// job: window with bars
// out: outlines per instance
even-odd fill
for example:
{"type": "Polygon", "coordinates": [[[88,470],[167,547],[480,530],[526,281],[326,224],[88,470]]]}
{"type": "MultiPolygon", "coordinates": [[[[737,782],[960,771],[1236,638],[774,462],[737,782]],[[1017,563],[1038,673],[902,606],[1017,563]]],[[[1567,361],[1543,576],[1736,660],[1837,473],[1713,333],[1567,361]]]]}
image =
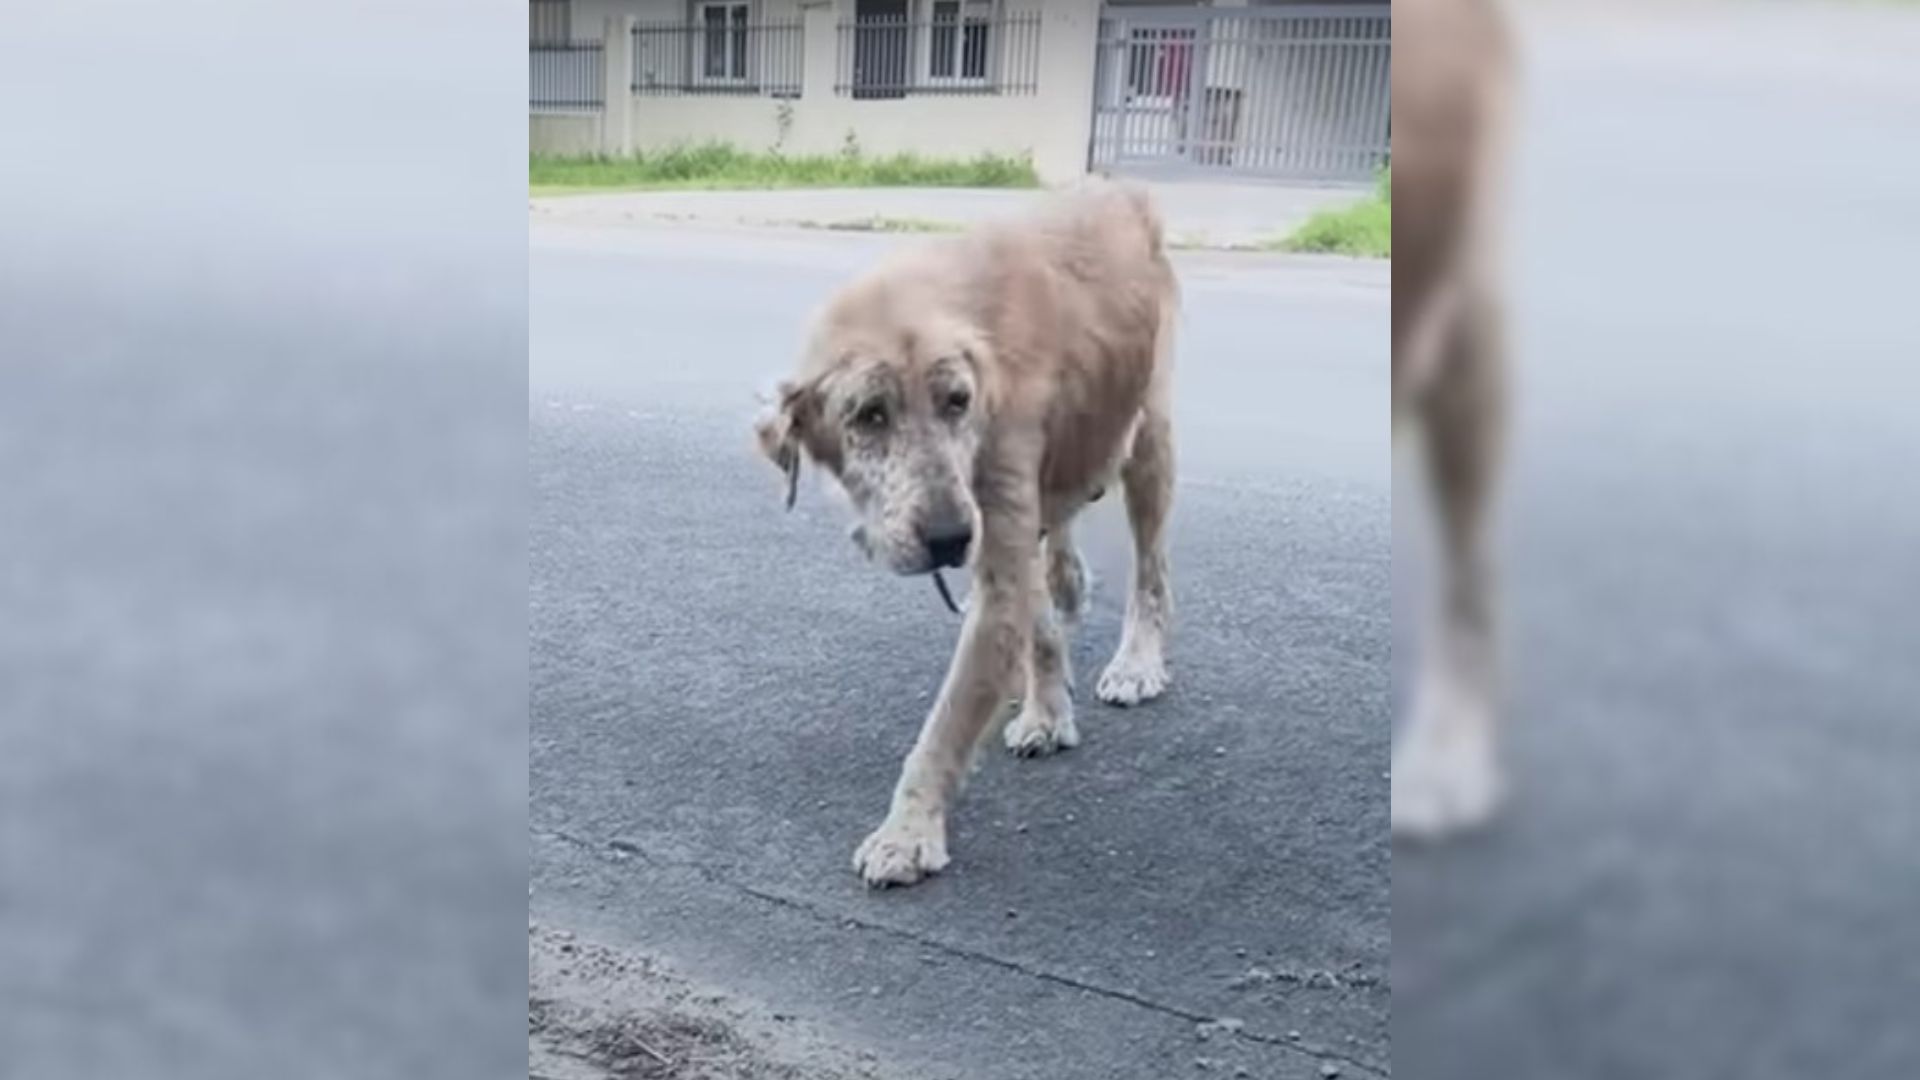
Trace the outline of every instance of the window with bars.
{"type": "Polygon", "coordinates": [[[734,0],[731,2],[704,2],[697,5],[696,24],[701,36],[702,77],[714,81],[745,81],[748,76],[748,45],[751,4],[734,0]]]}
{"type": "Polygon", "coordinates": [[[568,45],[572,39],[571,10],[571,0],[530,0],[529,25],[529,40],[532,45],[541,46],[568,45]]]}
{"type": "Polygon", "coordinates": [[[988,72],[988,54],[993,15],[991,0],[933,0],[930,9],[928,75],[931,80],[985,80],[988,72]]]}
{"type": "Polygon", "coordinates": [[[1038,0],[1029,0],[1029,5],[1009,11],[997,0],[857,0],[852,19],[840,21],[835,94],[864,99],[898,98],[911,94],[958,95],[998,94],[1029,95],[1036,92],[1044,16],[1038,0]]]}
{"type": "Polygon", "coordinates": [[[761,18],[760,5],[750,0],[689,0],[678,19],[634,25],[631,86],[634,93],[653,97],[687,94],[797,96],[802,88],[805,58],[805,28],[799,18],[768,22],[761,18]]]}

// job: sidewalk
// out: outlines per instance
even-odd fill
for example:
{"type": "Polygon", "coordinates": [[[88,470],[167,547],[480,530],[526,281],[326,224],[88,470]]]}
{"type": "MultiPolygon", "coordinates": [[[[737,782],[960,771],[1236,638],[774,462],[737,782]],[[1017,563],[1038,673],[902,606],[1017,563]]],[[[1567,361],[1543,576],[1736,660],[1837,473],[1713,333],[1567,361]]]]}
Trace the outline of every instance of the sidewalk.
{"type": "MultiPolygon", "coordinates": [[[[543,222],[580,225],[672,223],[717,226],[833,229],[913,232],[957,229],[1013,212],[1045,193],[1031,190],[912,188],[843,188],[730,191],[648,191],[530,198],[530,213],[543,222]]],[[[1162,211],[1170,243],[1187,248],[1247,248],[1285,236],[1315,211],[1360,200],[1368,193],[1362,187],[1320,187],[1198,182],[1148,182],[1162,211]]]]}

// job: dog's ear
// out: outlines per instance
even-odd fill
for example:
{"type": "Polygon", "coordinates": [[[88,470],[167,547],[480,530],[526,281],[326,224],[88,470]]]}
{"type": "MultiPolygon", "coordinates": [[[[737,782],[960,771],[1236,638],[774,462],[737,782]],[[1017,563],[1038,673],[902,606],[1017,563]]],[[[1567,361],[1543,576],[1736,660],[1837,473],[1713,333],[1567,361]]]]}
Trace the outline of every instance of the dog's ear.
{"type": "Polygon", "coordinates": [[[806,396],[806,389],[784,380],[769,395],[763,395],[762,409],[755,422],[755,434],[762,453],[783,472],[786,480],[785,506],[790,510],[796,502],[801,452],[801,426],[806,396]]]}
{"type": "Polygon", "coordinates": [[[989,417],[998,411],[1000,388],[994,374],[996,369],[991,360],[991,344],[981,336],[968,335],[962,338],[959,349],[960,356],[972,372],[975,388],[976,410],[989,417]]]}

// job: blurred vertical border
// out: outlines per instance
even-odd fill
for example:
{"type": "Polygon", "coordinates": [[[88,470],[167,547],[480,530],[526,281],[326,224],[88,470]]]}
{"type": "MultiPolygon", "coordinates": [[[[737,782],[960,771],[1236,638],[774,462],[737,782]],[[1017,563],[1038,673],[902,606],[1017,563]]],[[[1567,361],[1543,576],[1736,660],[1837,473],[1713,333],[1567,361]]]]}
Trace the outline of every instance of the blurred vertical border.
{"type": "MultiPolygon", "coordinates": [[[[1393,897],[1394,1072],[1403,1078],[1920,1077],[1920,929],[1920,712],[1920,498],[1920,326],[1913,259],[1920,239],[1920,6],[1905,2],[1510,2],[1523,71],[1507,227],[1513,315],[1514,425],[1501,528],[1511,683],[1503,747],[1512,783],[1505,816],[1485,834],[1433,850],[1395,850],[1393,897]]],[[[1417,522],[1418,487],[1396,482],[1396,589],[1423,573],[1423,546],[1399,527],[1417,522]]]]}
{"type": "Polygon", "coordinates": [[[0,462],[0,1075],[27,1077],[469,1077],[515,1075],[521,1069],[526,878],[524,21],[518,3],[109,2],[10,8],[0,44],[0,462]]]}

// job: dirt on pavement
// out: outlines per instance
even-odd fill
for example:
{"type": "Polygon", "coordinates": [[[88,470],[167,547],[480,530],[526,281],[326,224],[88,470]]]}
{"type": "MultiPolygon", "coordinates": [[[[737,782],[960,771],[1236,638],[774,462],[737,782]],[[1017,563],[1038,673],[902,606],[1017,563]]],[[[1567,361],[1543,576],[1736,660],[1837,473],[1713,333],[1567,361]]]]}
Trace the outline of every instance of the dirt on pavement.
{"type": "Polygon", "coordinates": [[[837,1045],[790,1016],[766,1011],[736,997],[693,986],[658,959],[610,948],[579,938],[571,931],[530,924],[528,1023],[530,1080],[903,1080],[908,1074],[883,1066],[873,1053],[837,1045]]]}

